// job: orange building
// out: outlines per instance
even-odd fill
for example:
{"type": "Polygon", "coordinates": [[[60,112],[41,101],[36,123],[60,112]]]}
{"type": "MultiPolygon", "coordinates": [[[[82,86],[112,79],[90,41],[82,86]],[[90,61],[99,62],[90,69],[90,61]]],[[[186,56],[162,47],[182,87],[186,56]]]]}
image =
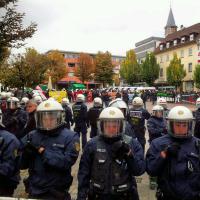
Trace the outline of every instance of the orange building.
{"type": "MultiPolygon", "coordinates": [[[[78,59],[81,52],[64,51],[60,51],[58,52],[62,53],[65,59],[67,71],[67,73],[62,79],[58,81],[58,87],[62,87],[61,88],[70,86],[70,84],[75,83],[81,83],[81,82],[78,77],[75,76],[75,71],[77,70],[78,64],[78,59]]],[[[125,59],[125,57],[112,55],[112,62],[114,66],[114,70],[113,71],[115,75],[115,77],[118,76],[119,78],[119,73],[120,65],[123,59],[125,59]]],[[[92,82],[86,82],[85,84],[89,86],[89,88],[95,88],[96,86],[98,87],[101,85],[97,83],[96,84],[93,80],[92,82]]],[[[92,58],[95,58],[96,54],[88,53],[92,58]]],[[[48,51],[49,52],[52,50],[48,51]]]]}

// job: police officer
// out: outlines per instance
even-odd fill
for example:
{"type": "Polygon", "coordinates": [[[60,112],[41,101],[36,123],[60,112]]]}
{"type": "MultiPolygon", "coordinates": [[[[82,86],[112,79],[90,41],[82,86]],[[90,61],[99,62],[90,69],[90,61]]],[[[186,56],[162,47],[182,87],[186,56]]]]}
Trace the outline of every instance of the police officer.
{"type": "Polygon", "coordinates": [[[87,116],[87,107],[84,103],[85,99],[85,96],[82,94],[78,94],[76,99],[76,103],[72,106],[73,113],[75,125],[74,131],[78,133],[80,137],[80,133],[82,133],[82,148],[84,148],[84,147],[87,142],[87,127],[89,127],[87,116]]]}
{"type": "Polygon", "coordinates": [[[145,120],[148,120],[150,116],[149,112],[145,109],[143,107],[143,100],[139,97],[135,97],[132,101],[133,108],[130,109],[130,123],[138,140],[144,149],[145,149],[145,145],[146,141],[145,136],[145,129],[146,131],[145,124],[145,120]]]}
{"type": "Polygon", "coordinates": [[[9,97],[7,101],[7,108],[3,114],[3,124],[5,125],[5,129],[10,132],[14,134],[18,139],[22,137],[23,135],[23,131],[27,122],[28,116],[26,112],[21,108],[20,108],[18,104],[19,104],[19,99],[15,97],[9,97]]]}
{"type": "Polygon", "coordinates": [[[163,114],[164,110],[162,106],[157,105],[152,108],[152,116],[148,119],[147,123],[147,127],[149,135],[149,143],[150,143],[155,139],[162,136],[162,135],[167,134],[167,123],[165,119],[163,118],[163,114]]]}
{"type": "Polygon", "coordinates": [[[183,106],[176,106],[169,111],[168,118],[168,134],[158,138],[152,141],[149,149],[146,156],[147,170],[148,174],[152,176],[156,176],[158,185],[157,198],[159,200],[196,200],[200,199],[200,164],[200,140],[192,136],[192,127],[193,117],[191,111],[187,108],[183,106]]]}
{"type": "Polygon", "coordinates": [[[27,102],[29,101],[29,98],[28,97],[24,97],[21,99],[20,106],[21,108],[25,110],[27,102]]]}
{"type": "Polygon", "coordinates": [[[157,101],[157,105],[158,105],[162,106],[164,110],[163,117],[166,118],[167,118],[169,111],[168,106],[167,108],[167,103],[166,99],[161,97],[161,99],[160,97],[157,101]]]}
{"type": "Polygon", "coordinates": [[[66,128],[68,128],[70,131],[70,127],[73,126],[74,122],[72,114],[72,111],[70,107],[69,106],[69,99],[67,98],[63,98],[61,104],[62,102],[62,107],[63,107],[65,114],[65,116],[66,128]],[[71,122],[71,126],[70,124],[71,122]]]}
{"type": "Polygon", "coordinates": [[[134,131],[133,127],[132,129],[130,122],[129,124],[129,117],[130,117],[129,113],[129,109],[126,103],[126,102],[119,98],[118,98],[114,100],[109,103],[109,107],[114,107],[118,108],[123,112],[125,119],[126,126],[125,129],[125,134],[129,136],[134,138],[136,137],[134,131]]]}
{"type": "Polygon", "coordinates": [[[123,113],[117,108],[113,107],[106,107],[101,113],[99,117],[98,127],[99,135],[91,139],[87,144],[82,155],[79,167],[78,178],[79,183],[78,186],[78,200],[125,200],[123,199],[132,200],[137,200],[139,199],[137,191],[136,182],[134,176],[138,176],[144,173],[145,168],[145,164],[143,156],[143,150],[141,146],[137,140],[125,135],[125,125],[123,113]]]}
{"type": "Polygon", "coordinates": [[[101,112],[103,109],[103,103],[101,98],[100,97],[96,97],[95,99],[94,97],[93,106],[93,107],[89,109],[88,113],[88,117],[87,115],[89,123],[91,126],[90,138],[92,138],[96,136],[97,134],[97,121],[101,112]]]}
{"type": "Polygon", "coordinates": [[[194,132],[194,136],[197,136],[195,137],[200,138],[200,98],[197,98],[196,103],[196,107],[197,109],[194,114],[195,118],[195,123],[194,132]]]}
{"type": "MultiPolygon", "coordinates": [[[[152,112],[153,110],[152,116],[148,119],[147,123],[147,127],[149,135],[149,142],[151,145],[151,142],[155,139],[164,135],[165,134],[167,134],[167,127],[166,121],[163,117],[163,114],[164,110],[162,106],[158,105],[157,105],[153,107],[152,112]]],[[[156,182],[156,178],[150,176],[150,189],[155,189],[157,184],[156,182]]]]}
{"type": "Polygon", "coordinates": [[[0,109],[0,196],[12,196],[14,192],[14,191],[19,183],[20,178],[19,173],[19,157],[20,159],[19,152],[19,148],[20,144],[17,138],[12,134],[5,130],[4,131],[4,126],[2,122],[2,112],[0,109]]]}
{"type": "Polygon", "coordinates": [[[61,104],[55,101],[50,101],[48,100],[43,102],[37,107],[36,116],[36,124],[37,130],[32,131],[22,139],[23,144],[24,146],[22,156],[22,169],[29,169],[29,177],[25,182],[26,190],[29,194],[30,198],[61,200],[67,200],[71,198],[68,192],[70,186],[72,182],[71,169],[72,166],[75,162],[78,156],[80,147],[78,134],[71,131],[65,128],[64,122],[63,111],[61,104]]]}

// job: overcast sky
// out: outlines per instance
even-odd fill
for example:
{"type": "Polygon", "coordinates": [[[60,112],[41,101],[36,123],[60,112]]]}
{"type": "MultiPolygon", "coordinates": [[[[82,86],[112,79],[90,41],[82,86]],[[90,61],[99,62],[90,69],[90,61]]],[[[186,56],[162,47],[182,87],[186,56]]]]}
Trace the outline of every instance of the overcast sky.
{"type": "MultiPolygon", "coordinates": [[[[26,40],[26,47],[33,47],[41,53],[45,52],[51,49],[55,49],[69,51],[73,51],[95,53],[99,51],[108,51],[115,55],[125,55],[126,51],[135,47],[135,43],[151,36],[164,37],[164,28],[166,24],[170,7],[170,0],[19,0],[18,5],[18,9],[26,13],[24,23],[27,24],[34,20],[38,25],[38,30],[31,39],[26,40]]],[[[173,0],[171,4],[176,24],[179,28],[182,23],[186,27],[187,27],[200,22],[200,0],[173,0]]]]}

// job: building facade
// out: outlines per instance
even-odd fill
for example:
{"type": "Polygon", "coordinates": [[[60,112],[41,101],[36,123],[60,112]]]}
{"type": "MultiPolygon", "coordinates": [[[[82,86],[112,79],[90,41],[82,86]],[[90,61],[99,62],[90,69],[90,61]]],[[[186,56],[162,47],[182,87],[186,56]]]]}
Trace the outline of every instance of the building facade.
{"type": "Polygon", "coordinates": [[[200,30],[200,23],[192,25],[192,26],[186,28],[182,26],[181,26],[180,30],[177,30],[177,26],[175,25],[175,21],[173,15],[171,8],[170,11],[166,27],[165,28],[165,35],[166,37],[160,42],[159,47],[156,48],[154,53],[157,59],[157,61],[160,66],[160,72],[159,77],[156,81],[157,85],[167,84],[167,68],[169,65],[171,60],[172,60],[175,53],[177,54],[178,58],[180,58],[185,70],[186,70],[186,75],[183,81],[182,87],[184,92],[185,91],[191,91],[196,88],[195,87],[193,79],[193,76],[195,68],[198,63],[199,46],[200,30]]]}
{"type": "MultiPolygon", "coordinates": [[[[59,85],[64,85],[62,86],[68,85],[72,83],[81,83],[80,79],[76,76],[75,77],[75,73],[79,65],[78,60],[80,53],[84,53],[85,52],[80,52],[64,51],[60,51],[58,52],[62,53],[65,59],[66,66],[67,72],[67,74],[60,80],[58,82],[59,85]]],[[[115,80],[119,79],[119,73],[120,65],[123,59],[125,59],[125,57],[121,56],[112,55],[111,57],[113,65],[114,65],[113,71],[114,73],[114,78],[115,80]]],[[[86,53],[88,54],[94,59],[96,55],[97,54],[90,53],[86,53]]],[[[91,84],[95,84],[95,82],[93,80],[89,83],[91,84]]],[[[47,53],[51,51],[51,50],[47,52],[47,53]]]]}
{"type": "Polygon", "coordinates": [[[148,38],[136,43],[135,45],[135,49],[134,50],[136,54],[137,59],[139,64],[141,64],[144,59],[145,61],[146,54],[150,52],[154,52],[154,51],[159,45],[161,40],[165,39],[164,38],[158,37],[150,37],[148,38]]]}

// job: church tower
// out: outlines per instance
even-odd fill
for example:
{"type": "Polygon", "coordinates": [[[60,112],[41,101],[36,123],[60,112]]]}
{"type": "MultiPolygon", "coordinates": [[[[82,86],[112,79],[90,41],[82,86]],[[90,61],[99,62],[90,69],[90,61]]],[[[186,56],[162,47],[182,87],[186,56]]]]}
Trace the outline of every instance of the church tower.
{"type": "Polygon", "coordinates": [[[177,31],[177,26],[176,26],[173,14],[171,7],[170,10],[166,26],[165,27],[165,37],[168,37],[166,36],[177,31]]]}

